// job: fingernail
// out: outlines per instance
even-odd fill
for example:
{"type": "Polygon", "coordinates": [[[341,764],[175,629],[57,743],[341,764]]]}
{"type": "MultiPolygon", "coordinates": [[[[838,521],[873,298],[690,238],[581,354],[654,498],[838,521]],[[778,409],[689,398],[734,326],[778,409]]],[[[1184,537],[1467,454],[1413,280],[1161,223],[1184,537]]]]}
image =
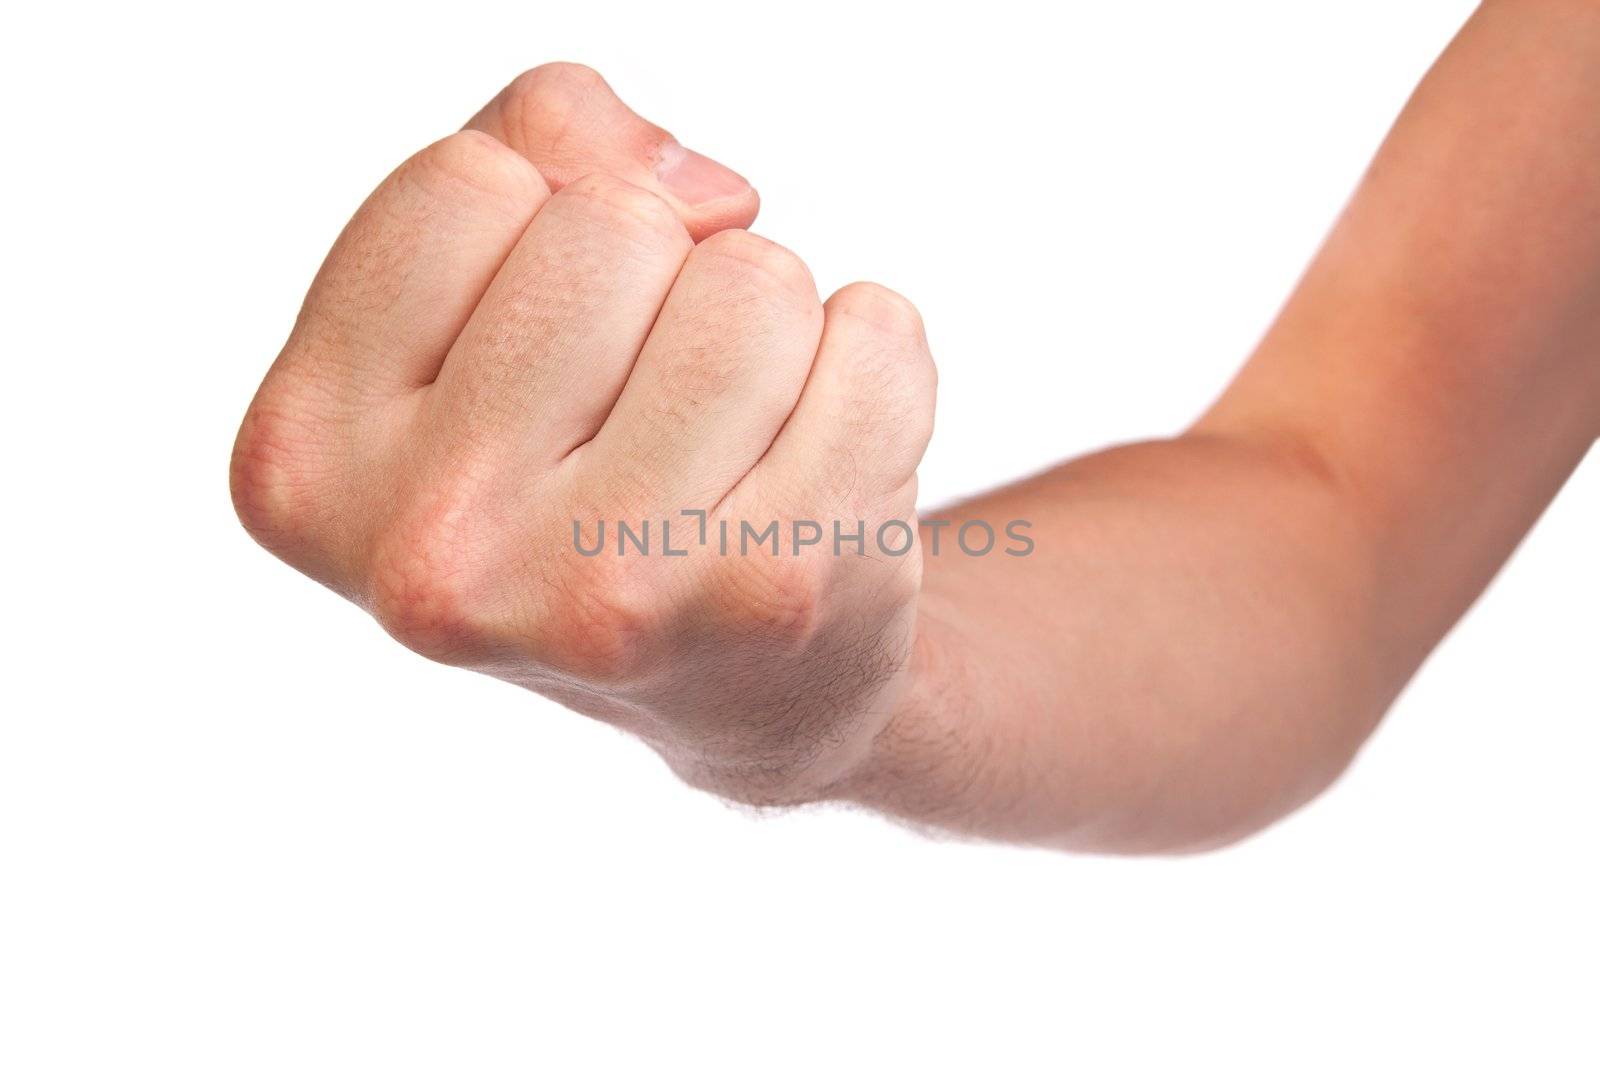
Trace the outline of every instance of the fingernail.
{"type": "Polygon", "coordinates": [[[655,172],[658,179],[666,189],[686,204],[695,205],[744,194],[750,190],[750,185],[739,175],[709,158],[670,141],[662,147],[655,172]]]}

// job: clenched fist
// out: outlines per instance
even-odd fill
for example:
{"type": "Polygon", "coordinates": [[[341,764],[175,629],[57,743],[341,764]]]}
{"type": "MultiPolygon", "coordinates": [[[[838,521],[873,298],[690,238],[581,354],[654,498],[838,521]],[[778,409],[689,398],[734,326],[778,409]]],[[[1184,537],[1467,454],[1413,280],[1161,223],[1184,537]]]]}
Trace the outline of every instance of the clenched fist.
{"type": "Polygon", "coordinates": [[[232,463],[233,498],[245,527],[274,554],[370,610],[393,636],[425,656],[498,675],[638,734],[690,782],[745,801],[778,802],[816,797],[863,762],[896,704],[913,644],[921,565],[915,510],[915,470],[931,432],[935,375],[917,313],[905,300],[875,285],[852,284],[821,303],[806,267],[793,253],[739,228],[753,219],[756,195],[738,176],[688,151],[625,108],[591,71],[559,65],[526,74],[461,131],[411,157],[370,196],[333,247],[286,345],[245,416],[232,463]]]}

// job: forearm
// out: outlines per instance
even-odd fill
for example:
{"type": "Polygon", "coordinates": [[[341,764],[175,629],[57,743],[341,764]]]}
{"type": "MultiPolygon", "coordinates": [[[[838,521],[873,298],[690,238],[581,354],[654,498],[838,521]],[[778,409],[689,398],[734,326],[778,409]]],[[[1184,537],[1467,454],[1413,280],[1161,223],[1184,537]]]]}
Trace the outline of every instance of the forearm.
{"type": "Polygon", "coordinates": [[[913,693],[847,791],[853,797],[924,822],[989,836],[1120,852],[1199,847],[1247,833],[1306,799],[1337,774],[1421,660],[1486,583],[1594,439],[1600,407],[1600,6],[1569,0],[1504,0],[1481,9],[1416,93],[1346,214],[1274,328],[1228,393],[1189,435],[1096,455],[954,510],[956,518],[1030,519],[1037,551],[1021,559],[929,557],[913,693]]]}
{"type": "Polygon", "coordinates": [[[967,556],[948,543],[936,558],[927,551],[919,649],[910,696],[848,791],[854,798],[916,821],[980,836],[1090,850],[1153,851],[1201,847],[1237,836],[1296,806],[1339,771],[1391,698],[1395,681],[1374,669],[1367,646],[1377,605],[1366,541],[1312,455],[1287,445],[1197,433],[1103,452],[940,514],[955,524],[980,519],[999,529],[1016,517],[1030,522],[1035,549],[1027,557],[967,556]]]}

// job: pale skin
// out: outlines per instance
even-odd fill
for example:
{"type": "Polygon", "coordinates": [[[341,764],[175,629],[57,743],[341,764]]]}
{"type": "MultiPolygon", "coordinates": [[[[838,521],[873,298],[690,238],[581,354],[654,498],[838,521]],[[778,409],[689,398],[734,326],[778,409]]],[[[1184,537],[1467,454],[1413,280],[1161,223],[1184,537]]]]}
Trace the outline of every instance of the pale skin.
{"type": "Polygon", "coordinates": [[[797,256],[749,232],[758,198],[740,176],[690,152],[624,106],[592,70],[560,64],[529,71],[456,133],[408,160],[373,193],[335,245],[245,419],[232,462],[233,498],[244,525],[268,550],[371,611],[391,634],[422,655],[499,676],[638,735],[689,783],[753,805],[848,801],[936,831],[1087,851],[1168,852],[1211,848],[1256,831],[1314,796],[1339,774],[1425,656],[1480,592],[1600,433],[1600,6],[1587,0],[1489,0],[1425,79],[1277,322],[1221,399],[1184,434],[1084,457],[931,518],[1032,523],[1027,556],[931,549],[926,525],[908,554],[866,550],[585,556],[574,550],[572,523],[705,512],[715,521],[916,522],[916,469],[932,430],[936,375],[917,310],[886,288],[858,282],[822,300],[797,256]]]}

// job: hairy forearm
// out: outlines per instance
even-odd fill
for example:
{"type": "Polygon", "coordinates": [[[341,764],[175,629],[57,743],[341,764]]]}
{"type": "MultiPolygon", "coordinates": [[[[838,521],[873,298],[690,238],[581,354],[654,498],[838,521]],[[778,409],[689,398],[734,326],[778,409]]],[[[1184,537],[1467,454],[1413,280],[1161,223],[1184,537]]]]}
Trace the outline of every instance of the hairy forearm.
{"type": "Polygon", "coordinates": [[[1105,452],[955,509],[952,518],[1030,519],[1037,551],[1005,562],[948,554],[928,559],[914,684],[868,762],[841,792],[921,822],[993,837],[1124,852],[1203,847],[1240,836],[1294,807],[1335,777],[1434,644],[1474,599],[1588,448],[1600,423],[1600,5],[1568,0],[1502,0],[1482,7],[1419,89],[1302,285],[1237,381],[1189,435],[1105,452]]]}

